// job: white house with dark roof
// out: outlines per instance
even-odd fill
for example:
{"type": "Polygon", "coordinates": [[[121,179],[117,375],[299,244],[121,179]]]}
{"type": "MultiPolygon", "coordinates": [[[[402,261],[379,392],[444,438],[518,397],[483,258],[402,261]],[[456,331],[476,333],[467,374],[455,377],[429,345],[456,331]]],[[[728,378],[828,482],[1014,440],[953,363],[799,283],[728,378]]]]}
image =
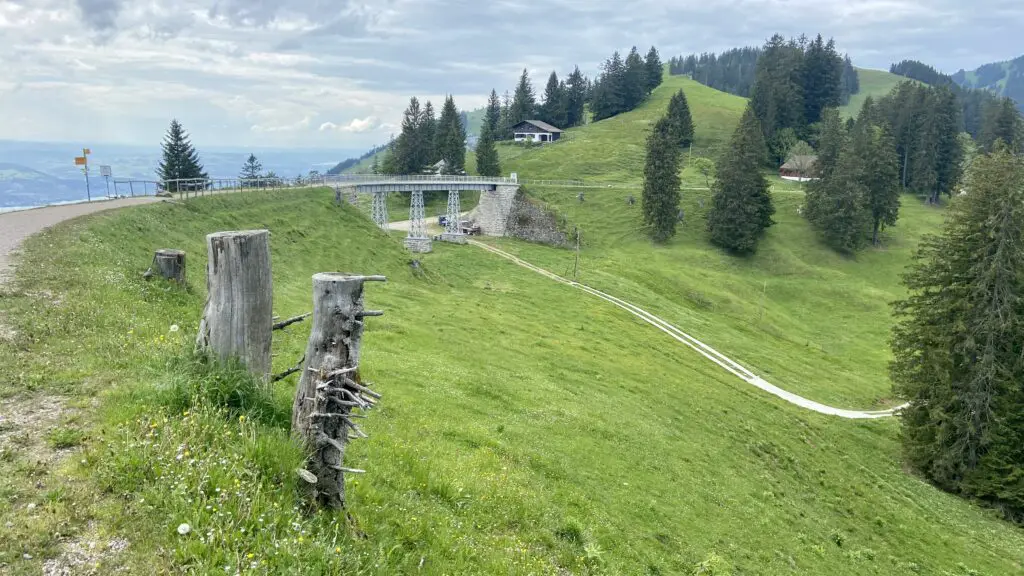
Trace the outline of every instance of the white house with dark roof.
{"type": "Polygon", "coordinates": [[[515,142],[552,142],[558,140],[561,136],[562,130],[558,128],[539,120],[525,120],[515,125],[512,130],[515,142]]]}

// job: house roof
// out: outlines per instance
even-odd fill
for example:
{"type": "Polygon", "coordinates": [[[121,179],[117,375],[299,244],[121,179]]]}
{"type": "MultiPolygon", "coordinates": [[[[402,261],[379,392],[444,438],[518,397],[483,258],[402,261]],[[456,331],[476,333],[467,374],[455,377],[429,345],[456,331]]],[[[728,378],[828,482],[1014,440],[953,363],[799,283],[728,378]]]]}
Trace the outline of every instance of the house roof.
{"type": "Polygon", "coordinates": [[[779,169],[792,170],[807,169],[814,166],[817,160],[817,156],[813,155],[805,155],[801,156],[793,156],[784,164],[779,169]]]}
{"type": "Polygon", "coordinates": [[[516,125],[517,126],[526,123],[530,124],[537,128],[538,128],[547,132],[556,133],[560,133],[563,131],[558,128],[539,120],[525,120],[516,125]]]}

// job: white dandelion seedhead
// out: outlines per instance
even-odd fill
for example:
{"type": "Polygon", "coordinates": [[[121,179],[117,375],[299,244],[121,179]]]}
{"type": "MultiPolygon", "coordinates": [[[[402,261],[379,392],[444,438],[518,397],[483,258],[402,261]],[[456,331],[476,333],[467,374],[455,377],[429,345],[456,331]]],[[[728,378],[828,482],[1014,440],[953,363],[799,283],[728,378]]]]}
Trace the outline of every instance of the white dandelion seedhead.
{"type": "Polygon", "coordinates": [[[180,535],[186,535],[190,533],[191,529],[191,528],[188,523],[183,523],[178,526],[177,531],[180,535]]]}

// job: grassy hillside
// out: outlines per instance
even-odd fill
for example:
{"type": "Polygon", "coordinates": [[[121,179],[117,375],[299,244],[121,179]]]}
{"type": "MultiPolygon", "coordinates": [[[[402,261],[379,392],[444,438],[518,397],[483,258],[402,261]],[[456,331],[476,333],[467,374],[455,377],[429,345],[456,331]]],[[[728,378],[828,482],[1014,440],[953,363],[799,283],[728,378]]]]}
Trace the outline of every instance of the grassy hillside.
{"type": "Polygon", "coordinates": [[[860,111],[866,98],[870,96],[876,100],[881,97],[886,95],[902,81],[910,81],[909,79],[881,70],[857,68],[860,85],[860,91],[852,96],[848,104],[840,108],[840,113],[844,118],[856,116],[860,111]]]}
{"type": "Polygon", "coordinates": [[[539,179],[583,178],[587,180],[617,182],[638,181],[641,175],[646,135],[653,123],[664,114],[671,96],[680,89],[685,90],[695,123],[695,139],[693,150],[694,155],[711,155],[726,142],[737,124],[746,104],[745,99],[720,92],[683,77],[666,75],[663,85],[656,90],[648,101],[635,110],[609,119],[568,130],[563,140],[545,146],[529,148],[511,143],[502,143],[498,148],[503,172],[517,172],[521,177],[539,179]]]}
{"type": "MultiPolygon", "coordinates": [[[[0,561],[11,574],[38,573],[41,562],[84,534],[128,538],[125,551],[101,556],[98,572],[151,573],[157,565],[171,572],[434,574],[1009,574],[1024,568],[1024,534],[988,513],[905,474],[900,465],[895,422],[845,422],[804,412],[750,388],[617,309],[469,246],[440,246],[422,258],[424,274],[413,274],[398,238],[387,238],[352,208],[333,206],[331,191],[285,192],[200,198],[185,205],[157,204],[62,225],[27,242],[18,282],[0,302],[5,320],[20,336],[0,340],[0,389],[6,395],[59,394],[84,407],[98,394],[98,422],[82,418],[61,423],[60,444],[84,446],[56,469],[13,447],[0,460],[0,523],[0,561]],[[271,229],[276,314],[287,316],[309,310],[310,274],[328,269],[387,274],[390,282],[369,286],[366,303],[387,313],[367,323],[363,371],[385,394],[383,407],[364,422],[372,439],[354,443],[346,462],[369,472],[349,482],[350,516],[302,514],[294,486],[300,455],[286,433],[294,380],[278,383],[268,395],[250,390],[239,377],[183,363],[205,298],[203,235],[212,231],[255,227],[271,229]],[[143,282],[139,275],[158,246],[176,246],[189,251],[189,291],[143,282]],[[237,390],[250,408],[218,409],[214,390],[237,390]],[[175,528],[184,521],[192,528],[184,537],[175,528]]],[[[288,367],[302,354],[307,330],[300,325],[274,337],[275,369],[288,367]]],[[[633,234],[613,213],[586,210],[573,215],[582,222],[608,223],[597,242],[611,244],[633,234]]],[[[700,258],[676,246],[674,281],[699,272],[700,258]]],[[[670,288],[657,307],[685,310],[670,288]]],[[[584,257],[588,275],[601,257],[596,247],[584,257]]],[[[814,244],[798,237],[788,250],[815,251],[814,244]]],[[[721,267],[739,269],[749,264],[723,260],[721,267]]]]}

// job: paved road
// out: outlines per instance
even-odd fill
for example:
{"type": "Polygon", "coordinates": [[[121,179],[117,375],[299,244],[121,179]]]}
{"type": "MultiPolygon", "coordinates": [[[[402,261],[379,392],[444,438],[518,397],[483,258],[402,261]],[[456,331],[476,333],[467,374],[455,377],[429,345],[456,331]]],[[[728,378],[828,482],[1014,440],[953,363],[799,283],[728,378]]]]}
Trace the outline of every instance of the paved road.
{"type": "Polygon", "coordinates": [[[623,309],[670,336],[749,384],[778,397],[790,403],[818,413],[849,419],[875,419],[893,416],[906,405],[880,411],[865,411],[841,409],[819,403],[792,393],[767,382],[751,371],[706,344],[687,334],[675,326],[637,306],[598,290],[562,277],[524,261],[517,257],[487,244],[470,239],[469,243],[505,258],[521,266],[555,281],[574,287],[623,309]]]}
{"type": "Polygon", "coordinates": [[[137,197],[121,199],[98,201],[87,203],[53,206],[14,212],[0,213],[0,283],[11,271],[10,253],[18,248],[22,241],[29,236],[68,219],[111,209],[155,202],[161,200],[153,197],[137,197]]]}

